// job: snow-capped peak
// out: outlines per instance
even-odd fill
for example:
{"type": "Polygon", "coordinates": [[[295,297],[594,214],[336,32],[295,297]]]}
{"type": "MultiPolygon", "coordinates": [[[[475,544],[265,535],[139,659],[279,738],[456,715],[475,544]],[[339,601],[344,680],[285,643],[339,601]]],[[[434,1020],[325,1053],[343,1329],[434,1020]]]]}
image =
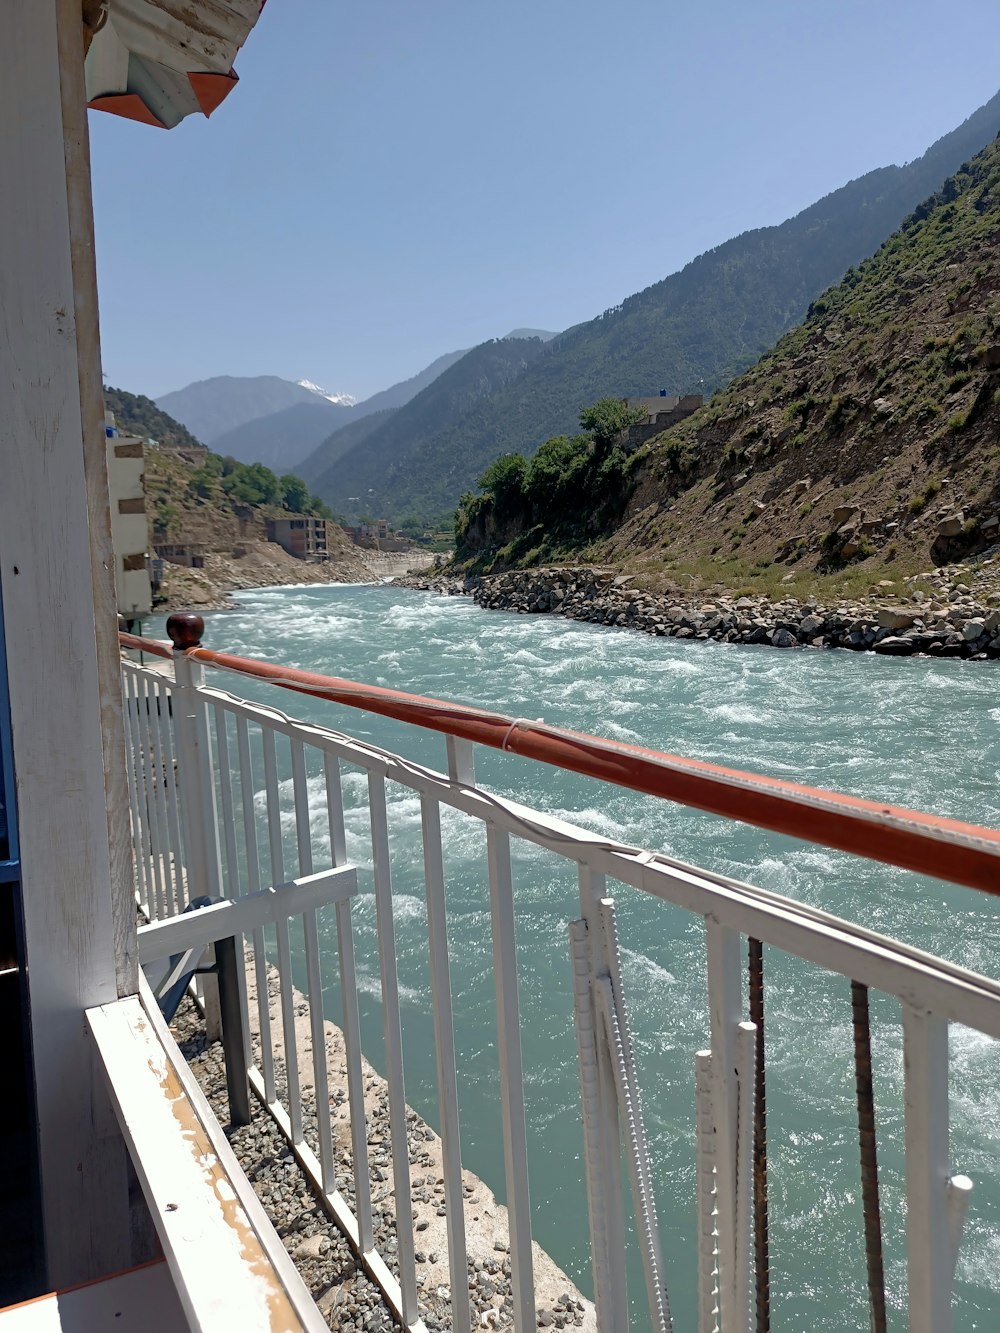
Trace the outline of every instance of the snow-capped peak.
{"type": "Polygon", "coordinates": [[[347,394],[331,393],[307,379],[298,380],[297,385],[333,403],[348,406],[354,406],[358,401],[357,397],[347,394]]]}

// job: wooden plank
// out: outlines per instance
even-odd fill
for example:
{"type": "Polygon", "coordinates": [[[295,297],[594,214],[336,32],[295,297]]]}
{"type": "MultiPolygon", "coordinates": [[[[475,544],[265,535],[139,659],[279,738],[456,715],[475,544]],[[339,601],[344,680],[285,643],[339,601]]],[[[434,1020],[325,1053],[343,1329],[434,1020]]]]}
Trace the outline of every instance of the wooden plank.
{"type": "MultiPolygon", "coordinates": [[[[216,1148],[185,1092],[176,1070],[136,996],[87,1010],[87,1022],[110,1088],[118,1120],[144,1191],[190,1329],[239,1328],[242,1333],[301,1329],[303,1309],[296,1310],[218,1155],[216,1148]]],[[[313,1327],[323,1327],[317,1311],[313,1327]]]]}
{"type": "Polygon", "coordinates": [[[52,1286],[67,1285],[131,1265],[125,1154],[102,1089],[94,1084],[81,1010],[135,988],[135,905],[132,881],[101,389],[79,0],[18,0],[5,6],[0,65],[0,179],[18,186],[0,190],[4,340],[0,360],[0,453],[5,465],[0,497],[0,561],[23,870],[23,895],[48,1280],[52,1286]]]}

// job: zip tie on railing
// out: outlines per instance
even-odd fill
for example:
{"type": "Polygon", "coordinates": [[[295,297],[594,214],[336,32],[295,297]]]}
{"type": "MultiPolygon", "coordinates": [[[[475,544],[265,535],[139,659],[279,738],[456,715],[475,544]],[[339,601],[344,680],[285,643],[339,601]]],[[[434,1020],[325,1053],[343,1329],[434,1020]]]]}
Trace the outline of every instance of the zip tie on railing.
{"type": "MultiPolygon", "coordinates": [[[[637,791],[811,842],[873,859],[1000,896],[1000,832],[959,821],[752,774],[547,725],[519,720],[480,709],[264,663],[195,646],[186,652],[191,660],[343,705],[359,708],[496,748],[504,741],[508,751],[637,791]]],[[[121,634],[122,645],[168,656],[164,645],[121,634]]]]}
{"type": "Polygon", "coordinates": [[[539,724],[544,725],[544,718],[538,718],[533,721],[523,718],[515,718],[511,723],[504,736],[500,744],[499,748],[502,752],[506,752],[509,741],[515,730],[522,726],[530,727],[539,724]]]}

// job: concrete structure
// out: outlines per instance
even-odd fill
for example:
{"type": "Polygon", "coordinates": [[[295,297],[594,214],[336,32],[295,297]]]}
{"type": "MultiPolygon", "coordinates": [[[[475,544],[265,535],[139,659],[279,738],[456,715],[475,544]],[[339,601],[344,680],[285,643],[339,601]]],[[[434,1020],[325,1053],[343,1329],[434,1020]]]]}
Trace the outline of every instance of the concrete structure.
{"type": "Polygon", "coordinates": [[[156,543],[155,547],[156,555],[162,560],[185,567],[199,569],[204,567],[204,555],[207,549],[204,543],[156,543]]]}
{"type": "Polygon", "coordinates": [[[207,461],[210,451],[207,446],[196,444],[176,444],[154,441],[148,441],[152,446],[157,448],[162,452],[171,454],[194,466],[201,466],[207,461]]]}
{"type": "Polygon", "coordinates": [[[329,559],[329,520],[311,516],[267,519],[267,540],[281,545],[285,551],[297,558],[312,562],[321,562],[329,559]]]}
{"type": "Polygon", "coordinates": [[[115,583],[118,612],[130,621],[149,614],[152,608],[152,593],[148,563],[148,534],[144,479],[144,446],[141,438],[121,435],[109,425],[107,443],[108,477],[111,511],[112,544],[115,556],[115,583]]]}
{"type": "Polygon", "coordinates": [[[628,428],[621,442],[621,447],[627,452],[634,451],[649,439],[679,423],[697,411],[704,404],[702,395],[667,396],[662,395],[629,398],[625,400],[629,408],[641,410],[646,413],[646,420],[628,428]]]}
{"type": "Polygon", "coordinates": [[[370,523],[361,523],[355,530],[356,536],[361,539],[382,540],[391,538],[394,534],[387,519],[382,518],[370,523]]]}
{"type": "Polygon", "coordinates": [[[647,414],[647,424],[657,423],[660,417],[665,415],[672,418],[664,424],[670,424],[691,414],[703,405],[703,396],[698,394],[678,396],[662,393],[655,396],[630,397],[625,400],[629,408],[641,410],[647,414]]]}

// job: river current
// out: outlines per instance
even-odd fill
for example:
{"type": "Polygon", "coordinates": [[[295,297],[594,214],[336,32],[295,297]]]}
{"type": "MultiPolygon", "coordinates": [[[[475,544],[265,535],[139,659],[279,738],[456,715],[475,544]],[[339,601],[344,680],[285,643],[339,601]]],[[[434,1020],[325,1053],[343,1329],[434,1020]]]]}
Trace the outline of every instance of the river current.
{"type": "MultiPolygon", "coordinates": [[[[471,601],[392,588],[322,586],[240,592],[239,609],[210,616],[204,642],[213,648],[531,717],[716,762],[992,825],[1000,822],[997,669],[993,664],[884,658],[844,652],[790,651],[654,638],[550,617],[484,612],[471,601]]],[[[846,981],[767,950],[766,957],[772,1329],[835,1330],[868,1328],[853,1073],[850,990],[846,981]]],[[[477,778],[485,786],[609,837],[658,850],[819,906],[993,976],[1000,972],[1000,903],[984,896],[635,795],[495,752],[478,750],[477,778]]],[[[635,1036],[674,1327],[695,1327],[694,1056],[708,1041],[703,924],[624,886],[615,886],[628,1007],[635,1036]]],[[[513,850],[534,1235],[586,1292],[591,1289],[567,926],[580,913],[573,865],[515,839],[513,850]]],[[[443,820],[464,1162],[504,1197],[484,830],[478,822],[445,809],[443,820]]],[[[1000,1045],[967,1029],[951,1028],[952,1170],[972,1176],[974,1187],[956,1280],[956,1331],[1000,1326],[1000,1045]]],[[[408,1101],[438,1126],[418,799],[389,783],[389,810],[408,1101]]],[[[905,1285],[902,1063],[898,1005],[872,994],[873,1055],[890,1325],[902,1326],[905,1285]]],[[[366,785],[360,772],[346,771],[348,851],[362,869],[355,924],[365,1050],[375,1066],[384,1069],[366,785]]],[[[372,715],[227,679],[219,685],[370,740],[439,769],[445,766],[443,739],[372,715]]],[[[337,978],[331,961],[327,1013],[338,1021],[337,978]]],[[[630,1257],[630,1289],[641,1305],[641,1267],[630,1257]]],[[[321,922],[336,960],[332,911],[321,922]]]]}

